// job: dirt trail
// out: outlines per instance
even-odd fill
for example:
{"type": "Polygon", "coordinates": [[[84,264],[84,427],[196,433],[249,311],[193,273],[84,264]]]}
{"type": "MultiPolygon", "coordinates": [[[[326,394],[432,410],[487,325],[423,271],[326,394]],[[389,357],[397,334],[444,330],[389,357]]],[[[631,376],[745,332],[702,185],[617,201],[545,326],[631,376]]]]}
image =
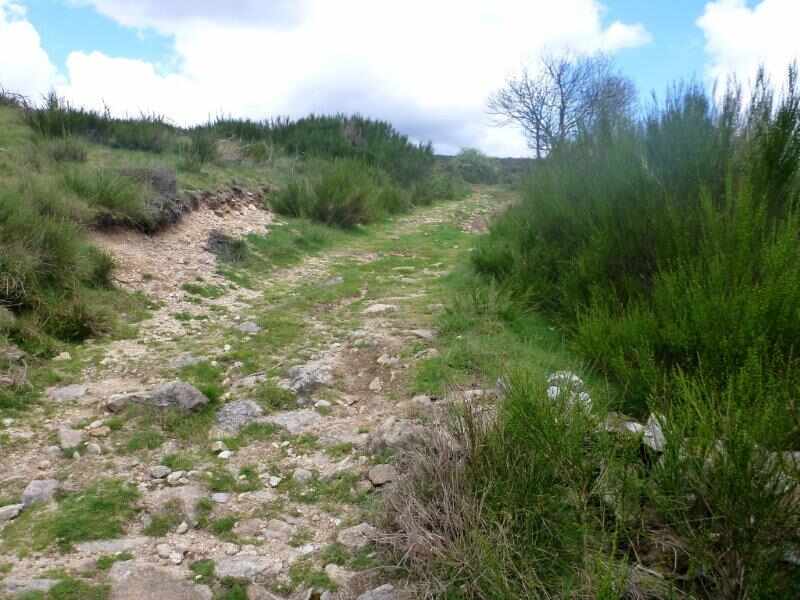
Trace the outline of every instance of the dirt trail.
{"type": "MultiPolygon", "coordinates": [[[[428,419],[429,398],[412,398],[410,375],[416,362],[435,354],[434,318],[441,309],[438,279],[452,268],[454,259],[467,250],[436,233],[443,227],[475,233],[496,206],[492,190],[480,190],[466,200],[425,208],[325,254],[310,256],[294,267],[276,271],[251,290],[230,285],[214,272],[213,255],[180,247],[192,232],[225,226],[220,217],[194,216],[179,229],[154,242],[150,252],[132,257],[126,239],[106,239],[104,246],[117,252],[126,266],[121,277],[162,302],[133,339],[94,343],[83,352],[73,386],[53,388],[45,406],[7,426],[8,450],[0,458],[0,496],[14,496],[33,479],[58,479],[63,490],[80,490],[100,479],[117,478],[139,490],[138,512],[121,540],[80,543],[64,554],[53,547],[18,557],[10,547],[0,551],[0,562],[12,565],[0,587],[48,578],[47,571],[91,572],[98,557],[125,550],[132,559],[119,563],[108,573],[93,571],[94,580],[112,585],[112,598],[127,598],[156,571],[177,589],[162,598],[209,598],[208,591],[188,566],[198,560],[212,559],[219,579],[229,576],[250,581],[249,598],[270,598],[267,589],[289,596],[326,581],[339,589],[327,598],[352,598],[393,578],[391,570],[382,569],[369,543],[380,533],[371,526],[381,492],[402,476],[391,463],[390,455],[428,419]],[[195,431],[162,430],[158,443],[132,443],[139,433],[163,426],[137,418],[119,419],[107,411],[107,400],[117,393],[144,390],[181,377],[183,367],[198,362],[222,372],[220,408],[213,423],[198,423],[195,431]],[[263,382],[294,389],[297,397],[270,410],[256,404],[263,382]],[[153,521],[172,499],[185,514],[160,537],[147,536],[153,521]],[[202,298],[181,293],[181,285],[199,278],[224,290],[218,298],[202,298]],[[65,428],[80,432],[83,444],[79,457],[70,457],[58,447],[58,431],[65,428]],[[189,466],[175,466],[168,479],[153,470],[169,456],[186,456],[189,466]],[[212,499],[208,521],[234,525],[215,529],[193,514],[201,499],[212,499]],[[241,428],[258,433],[273,424],[279,427],[272,435],[235,435],[241,428]],[[219,485],[220,473],[230,473],[231,485],[219,485]]],[[[246,210],[242,219],[259,230],[271,224],[271,216],[246,210]]]]}

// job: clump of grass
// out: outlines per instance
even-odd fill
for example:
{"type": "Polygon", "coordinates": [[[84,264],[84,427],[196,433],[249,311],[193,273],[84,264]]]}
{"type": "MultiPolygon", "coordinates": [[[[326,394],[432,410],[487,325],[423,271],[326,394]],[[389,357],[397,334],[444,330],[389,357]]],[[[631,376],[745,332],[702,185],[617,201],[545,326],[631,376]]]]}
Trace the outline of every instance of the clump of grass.
{"type": "Polygon", "coordinates": [[[205,165],[213,162],[218,159],[218,153],[216,143],[216,139],[207,133],[201,131],[197,131],[190,136],[189,140],[178,144],[179,166],[182,170],[198,172],[205,165]]]}
{"type": "Polygon", "coordinates": [[[126,452],[135,452],[143,450],[154,450],[158,448],[164,443],[165,439],[164,435],[157,430],[148,428],[141,431],[134,432],[128,440],[125,446],[126,452]]]}
{"type": "Polygon", "coordinates": [[[104,226],[119,225],[146,228],[152,227],[152,216],[148,210],[144,190],[135,179],[104,169],[70,169],[64,175],[64,186],[87,203],[94,212],[93,220],[95,224],[104,226]]]}
{"type": "Polygon", "coordinates": [[[198,583],[205,584],[212,583],[214,579],[215,567],[215,562],[211,559],[204,559],[202,560],[194,561],[189,565],[189,569],[198,577],[194,577],[198,583]]]}
{"type": "Polygon", "coordinates": [[[180,501],[170,501],[158,512],[150,517],[150,521],[143,531],[145,535],[153,537],[163,537],[172,531],[186,519],[180,501]]]}
{"type": "Polygon", "coordinates": [[[186,293],[208,299],[215,299],[224,295],[224,290],[217,286],[209,284],[185,283],[181,287],[186,293]]]}
{"type": "Polygon", "coordinates": [[[262,485],[255,468],[251,466],[243,466],[239,472],[239,478],[226,469],[221,467],[211,470],[208,481],[209,488],[214,492],[219,492],[240,493],[260,489],[262,485]]]}
{"type": "Polygon", "coordinates": [[[208,527],[211,532],[218,536],[223,536],[231,533],[237,521],[237,516],[225,516],[227,517],[222,517],[211,522],[208,527]]]}
{"type": "Polygon", "coordinates": [[[71,577],[62,577],[47,593],[32,593],[24,594],[21,598],[28,600],[107,600],[110,596],[110,587],[106,585],[95,585],[82,580],[71,577]]]}
{"type": "Polygon", "coordinates": [[[168,467],[174,471],[189,471],[193,469],[195,464],[195,459],[190,453],[175,453],[164,456],[161,461],[161,464],[168,467]]]}
{"type": "Polygon", "coordinates": [[[47,152],[51,159],[59,163],[72,162],[85,162],[87,159],[87,150],[85,145],[73,137],[66,137],[54,140],[48,143],[47,152]]]}
{"type": "Polygon", "coordinates": [[[201,362],[181,369],[181,377],[186,381],[192,384],[213,402],[216,402],[223,394],[222,380],[224,371],[222,367],[213,365],[209,362],[201,362]]]}
{"type": "Polygon", "coordinates": [[[34,328],[61,340],[74,341],[109,331],[114,321],[113,313],[99,303],[100,292],[110,287],[113,262],[109,256],[87,243],[84,231],[72,218],[81,216],[81,207],[58,202],[59,195],[50,182],[29,181],[18,189],[0,189],[0,244],[3,248],[0,258],[0,305],[13,307],[17,314],[30,314],[33,318],[28,331],[21,322],[11,327],[12,335],[22,337],[35,335],[34,328]]]}
{"type": "Polygon", "coordinates": [[[265,381],[257,386],[253,394],[253,400],[268,411],[272,411],[289,410],[297,407],[297,399],[294,393],[279,386],[273,382],[269,381],[265,381]]]}
{"type": "Polygon", "coordinates": [[[323,224],[349,228],[374,221],[378,216],[377,196],[379,188],[375,175],[367,166],[358,161],[350,159],[339,159],[324,168],[319,177],[311,183],[303,182],[291,184],[272,201],[274,211],[294,217],[304,217],[323,224]]]}
{"type": "Polygon", "coordinates": [[[96,561],[96,566],[98,570],[105,571],[110,570],[114,563],[128,561],[134,558],[130,552],[122,552],[111,555],[106,555],[99,557],[96,561]]]}

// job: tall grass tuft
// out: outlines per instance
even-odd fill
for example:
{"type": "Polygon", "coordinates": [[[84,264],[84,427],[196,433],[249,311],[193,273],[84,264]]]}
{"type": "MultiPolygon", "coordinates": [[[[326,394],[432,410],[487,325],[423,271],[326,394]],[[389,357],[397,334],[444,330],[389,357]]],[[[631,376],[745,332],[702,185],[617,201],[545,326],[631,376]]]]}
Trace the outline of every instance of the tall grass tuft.
{"type": "Polygon", "coordinates": [[[175,128],[166,123],[165,119],[158,115],[142,115],[138,118],[114,118],[108,109],[102,112],[73,106],[54,92],[49,92],[40,106],[25,104],[25,117],[28,124],[37,132],[45,137],[58,138],[69,136],[84,136],[96,142],[106,144],[112,147],[161,153],[174,144],[175,128]]]}

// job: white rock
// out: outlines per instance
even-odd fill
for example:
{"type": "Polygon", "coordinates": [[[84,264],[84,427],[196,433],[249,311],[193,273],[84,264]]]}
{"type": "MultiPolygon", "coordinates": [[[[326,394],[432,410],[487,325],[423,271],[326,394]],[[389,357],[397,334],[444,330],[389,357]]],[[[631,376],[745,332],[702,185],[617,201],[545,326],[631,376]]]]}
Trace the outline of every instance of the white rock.
{"type": "Polygon", "coordinates": [[[168,484],[173,486],[181,484],[181,480],[185,477],[185,471],[174,471],[168,475],[166,479],[168,484]]]}
{"type": "Polygon", "coordinates": [[[381,380],[380,377],[376,377],[370,382],[369,387],[369,389],[374,392],[379,392],[383,389],[383,385],[381,380]]]}
{"type": "Polygon", "coordinates": [[[219,458],[225,460],[229,459],[233,456],[233,452],[229,450],[225,450],[221,452],[218,455],[219,458]]]}
{"type": "Polygon", "coordinates": [[[166,466],[162,465],[156,465],[151,467],[149,471],[150,477],[153,479],[163,479],[167,477],[172,472],[170,468],[166,466]]]}
{"type": "Polygon", "coordinates": [[[0,524],[14,519],[23,511],[24,505],[22,504],[13,504],[0,507],[0,524]]]}
{"type": "Polygon", "coordinates": [[[59,444],[62,450],[69,450],[77,448],[83,443],[83,432],[66,427],[59,428],[58,434],[59,444]]]}
{"type": "Polygon", "coordinates": [[[159,557],[164,559],[168,559],[172,553],[172,549],[169,544],[161,543],[156,546],[156,551],[159,557]]]}
{"type": "Polygon", "coordinates": [[[362,314],[369,315],[381,314],[389,312],[393,312],[398,309],[397,305],[376,303],[369,306],[362,311],[362,314]]]}
{"type": "Polygon", "coordinates": [[[652,449],[657,452],[664,452],[666,445],[666,439],[664,435],[661,423],[664,421],[664,416],[652,414],[649,417],[644,429],[643,443],[652,449]]]}
{"type": "Polygon", "coordinates": [[[182,535],[188,532],[189,528],[189,526],[187,522],[184,521],[177,527],[176,532],[181,535],[182,535]]]}
{"type": "Polygon", "coordinates": [[[276,488],[282,482],[282,478],[277,476],[270,476],[268,480],[268,483],[271,488],[276,488]]]}
{"type": "Polygon", "coordinates": [[[376,486],[381,486],[397,480],[398,476],[397,470],[393,465],[387,464],[381,464],[373,467],[369,470],[368,476],[370,481],[376,486]]]}
{"type": "Polygon", "coordinates": [[[231,494],[227,493],[213,493],[211,496],[212,501],[220,504],[224,504],[228,502],[231,498],[231,494]]]}

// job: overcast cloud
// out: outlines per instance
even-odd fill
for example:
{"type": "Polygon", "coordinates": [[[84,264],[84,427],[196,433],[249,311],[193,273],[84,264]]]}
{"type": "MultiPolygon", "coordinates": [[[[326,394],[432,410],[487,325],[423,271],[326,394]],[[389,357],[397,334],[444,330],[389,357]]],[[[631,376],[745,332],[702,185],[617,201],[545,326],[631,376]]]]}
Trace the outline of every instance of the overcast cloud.
{"type": "MultiPolygon", "coordinates": [[[[375,0],[245,0],[222,2],[215,0],[69,0],[74,3],[89,4],[105,16],[133,29],[153,29],[172,38],[175,52],[157,64],[127,57],[110,56],[100,51],[69,53],[64,72],[58,72],[42,48],[40,39],[19,2],[0,0],[0,83],[35,97],[52,87],[75,103],[100,108],[107,105],[119,114],[159,113],[180,124],[196,123],[221,113],[256,118],[284,115],[299,117],[310,112],[356,112],[392,121],[400,130],[420,140],[432,139],[440,151],[457,151],[460,147],[475,146],[493,155],[525,155],[529,152],[518,130],[492,127],[485,110],[486,98],[511,74],[546,48],[568,47],[581,52],[615,52],[649,43],[652,38],[643,24],[614,22],[604,26],[602,4],[597,0],[407,0],[403,3],[375,0]]],[[[745,71],[762,60],[785,68],[786,57],[798,48],[790,27],[798,22],[800,3],[793,0],[765,0],[752,9],[742,0],[710,1],[697,25],[705,32],[710,75],[745,71]]]]}

